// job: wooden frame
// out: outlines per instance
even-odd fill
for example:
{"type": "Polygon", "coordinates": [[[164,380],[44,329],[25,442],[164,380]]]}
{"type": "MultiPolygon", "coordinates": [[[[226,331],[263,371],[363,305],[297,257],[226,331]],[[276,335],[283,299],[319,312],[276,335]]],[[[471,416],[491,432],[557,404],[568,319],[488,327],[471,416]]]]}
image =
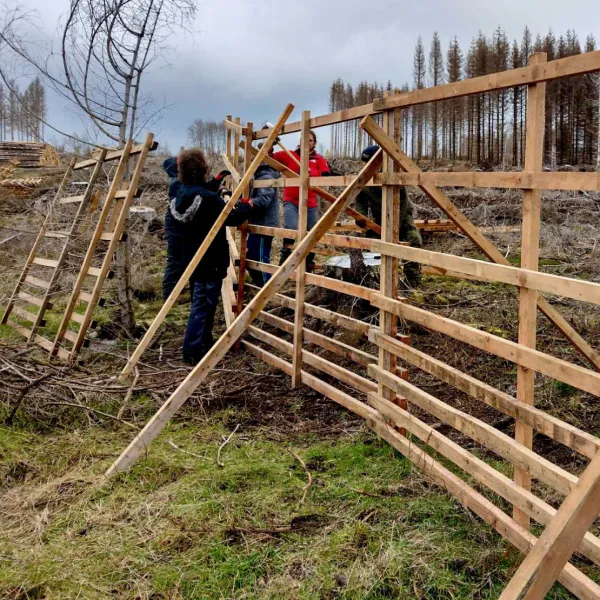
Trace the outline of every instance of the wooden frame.
{"type": "MultiPolygon", "coordinates": [[[[535,54],[527,67],[443,86],[383,97],[368,105],[312,118],[305,111],[302,121],[257,131],[227,117],[228,141],[225,162],[235,174],[241,135],[247,135],[243,146],[254,159],[263,159],[284,175],[278,180],[256,182],[256,187],[301,187],[303,199],[309,187],[333,204],[312,231],[304,235],[302,222],[297,231],[251,226],[246,231],[297,239],[291,257],[280,267],[248,260],[232,246],[233,265],[239,261],[238,282],[253,295],[235,319],[230,309],[236,266],[231,267],[222,289],[228,330],[106,473],[110,476],[129,467],[233,344],[246,333],[239,347],[291,376],[294,385],[305,384],[367,420],[366,424],[524,553],[530,552],[502,598],[540,598],[556,579],[579,598],[600,598],[600,587],[567,561],[575,550],[600,565],[600,540],[587,531],[596,516],[600,490],[600,439],[534,407],[533,383],[536,371],[597,396],[600,392],[600,356],[539,292],[558,294],[599,305],[600,284],[538,272],[541,189],[582,189],[600,191],[600,175],[591,173],[542,173],[541,165],[543,142],[545,81],[600,70],[600,51],[550,62],[535,54]],[[424,173],[401,149],[401,107],[501,89],[517,85],[528,85],[527,141],[525,169],[522,173],[424,173]],[[397,296],[397,263],[401,259],[419,262],[436,274],[499,282],[518,287],[520,298],[518,341],[511,341],[412,305],[397,296]],[[277,134],[303,130],[303,151],[307,129],[351,120],[362,119],[361,126],[383,149],[355,176],[310,179],[304,167],[299,176],[251,147],[251,140],[266,138],[269,148],[277,134]],[[524,190],[522,266],[514,267],[438,186],[503,187],[524,190]],[[408,247],[397,242],[397,198],[399,185],[417,185],[488,258],[489,262],[408,247]],[[418,324],[517,364],[519,381],[516,398],[410,346],[408,338],[397,334],[397,319],[418,324]],[[303,259],[316,244],[373,250],[382,254],[380,291],[302,271],[303,259]],[[516,420],[516,439],[407,382],[407,371],[396,362],[421,370],[516,420]],[[336,234],[335,220],[344,212],[355,219],[349,204],[364,185],[383,185],[383,219],[380,240],[336,234]],[[315,285],[365,300],[381,312],[378,328],[346,315],[304,302],[304,287],[315,285]],[[469,437],[514,466],[515,481],[410,413],[405,399],[469,437]],[[535,349],[536,309],[540,309],[596,370],[591,370],[535,349]],[[534,429],[592,461],[580,478],[531,449],[534,429]],[[511,517],[427,453],[427,447],[433,448],[470,477],[506,499],[514,509],[511,517]],[[312,329],[309,317],[360,336],[367,336],[379,356],[312,329]],[[566,498],[558,510],[546,503],[529,484],[532,477],[566,498]],[[272,277],[262,289],[242,282],[246,267],[272,273],[272,277]],[[538,540],[528,531],[530,517],[547,528],[538,540]],[[268,312],[268,303],[293,311],[294,320],[268,312]],[[278,292],[287,280],[296,280],[296,299],[278,292]],[[345,190],[337,200],[322,188],[344,185],[345,190]],[[378,125],[371,115],[383,112],[383,126],[378,125]]],[[[254,163],[236,181],[248,185],[254,163]]],[[[240,292],[241,307],[250,293],[240,292]]]]}

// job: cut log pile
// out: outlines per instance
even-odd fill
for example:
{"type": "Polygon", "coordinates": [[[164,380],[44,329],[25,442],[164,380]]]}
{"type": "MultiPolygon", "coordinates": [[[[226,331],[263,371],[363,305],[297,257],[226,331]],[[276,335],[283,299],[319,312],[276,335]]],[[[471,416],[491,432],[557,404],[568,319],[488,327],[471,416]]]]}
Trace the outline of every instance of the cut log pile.
{"type": "Polygon", "coordinates": [[[5,141],[0,143],[0,165],[17,161],[21,168],[33,168],[45,166],[55,166],[60,165],[60,159],[55,148],[47,144],[38,142],[23,142],[5,141]]]}

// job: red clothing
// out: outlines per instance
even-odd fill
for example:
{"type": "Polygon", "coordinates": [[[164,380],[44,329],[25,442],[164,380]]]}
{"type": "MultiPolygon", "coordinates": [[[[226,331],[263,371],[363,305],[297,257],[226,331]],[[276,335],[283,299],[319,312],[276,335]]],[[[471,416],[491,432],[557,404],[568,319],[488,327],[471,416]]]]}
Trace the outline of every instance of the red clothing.
{"type": "MultiPolygon", "coordinates": [[[[314,151],[309,155],[309,173],[310,177],[317,177],[330,171],[329,167],[325,158],[314,151]]],[[[299,166],[294,162],[286,152],[282,151],[273,154],[272,158],[277,161],[283,164],[294,172],[299,174],[300,170],[299,166]]],[[[298,206],[299,200],[299,187],[285,187],[283,194],[283,202],[291,202],[298,206]]],[[[307,205],[308,208],[313,208],[317,206],[317,196],[315,191],[309,190],[308,194],[307,205]]],[[[296,151],[291,151],[291,154],[300,160],[300,154],[296,151]]]]}

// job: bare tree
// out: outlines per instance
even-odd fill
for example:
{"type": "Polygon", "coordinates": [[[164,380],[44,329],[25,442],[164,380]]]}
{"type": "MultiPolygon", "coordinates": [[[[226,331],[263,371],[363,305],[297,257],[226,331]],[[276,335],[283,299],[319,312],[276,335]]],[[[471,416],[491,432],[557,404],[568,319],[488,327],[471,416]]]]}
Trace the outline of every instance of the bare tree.
{"type": "MultiPolygon", "coordinates": [[[[48,50],[41,55],[37,47],[27,42],[28,36],[23,35],[23,27],[34,22],[31,13],[24,13],[18,6],[6,7],[3,30],[0,34],[0,42],[11,50],[15,57],[34,67],[47,84],[58,94],[73,104],[84,118],[84,128],[88,125],[103,138],[123,147],[128,137],[134,138],[164,107],[153,109],[152,98],[141,94],[141,81],[148,68],[164,53],[166,40],[177,27],[187,27],[195,13],[195,0],[71,0],[68,12],[59,26],[58,43],[50,44],[48,50]]],[[[135,326],[129,270],[129,249],[126,242],[122,242],[117,253],[117,294],[122,314],[122,325],[131,332],[135,326]]],[[[0,65],[0,73],[5,81],[8,74],[3,72],[0,65]]]]}

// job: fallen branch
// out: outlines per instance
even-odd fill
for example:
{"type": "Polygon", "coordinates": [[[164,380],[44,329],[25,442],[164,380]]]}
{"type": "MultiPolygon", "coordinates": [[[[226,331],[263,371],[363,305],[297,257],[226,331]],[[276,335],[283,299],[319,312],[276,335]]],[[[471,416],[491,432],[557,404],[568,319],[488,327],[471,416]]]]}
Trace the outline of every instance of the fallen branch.
{"type": "Polygon", "coordinates": [[[222,468],[226,465],[220,461],[220,454],[222,450],[231,440],[233,436],[239,428],[240,424],[237,424],[235,428],[229,436],[223,443],[219,448],[217,453],[217,457],[216,461],[218,466],[222,468]]]}
{"type": "Polygon", "coordinates": [[[167,442],[175,449],[185,454],[186,454],[202,459],[206,460],[210,460],[208,457],[204,456],[191,452],[179,447],[175,443],[170,440],[167,442]]]}
{"type": "Polygon", "coordinates": [[[121,418],[133,394],[136,385],[140,375],[139,370],[136,365],[134,372],[135,372],[135,376],[131,385],[128,390],[123,403],[117,414],[117,418],[121,418]]]}
{"type": "Polygon", "coordinates": [[[305,501],[308,491],[312,484],[313,480],[312,476],[305,463],[299,455],[292,450],[288,448],[288,452],[300,463],[304,470],[307,476],[307,482],[303,489],[303,494],[298,507],[302,506],[305,501]]]}
{"type": "Polygon", "coordinates": [[[129,422],[112,415],[87,406],[82,405],[74,403],[62,402],[45,402],[43,406],[67,406],[74,407],[86,410],[97,414],[120,422],[134,429],[139,430],[139,427],[129,422]]]}
{"type": "Polygon", "coordinates": [[[11,425],[17,412],[26,396],[29,391],[36,386],[54,374],[52,373],[46,373],[28,384],[22,387],[19,391],[19,395],[16,400],[15,405],[12,410],[10,414],[5,421],[7,425],[11,425]]]}

